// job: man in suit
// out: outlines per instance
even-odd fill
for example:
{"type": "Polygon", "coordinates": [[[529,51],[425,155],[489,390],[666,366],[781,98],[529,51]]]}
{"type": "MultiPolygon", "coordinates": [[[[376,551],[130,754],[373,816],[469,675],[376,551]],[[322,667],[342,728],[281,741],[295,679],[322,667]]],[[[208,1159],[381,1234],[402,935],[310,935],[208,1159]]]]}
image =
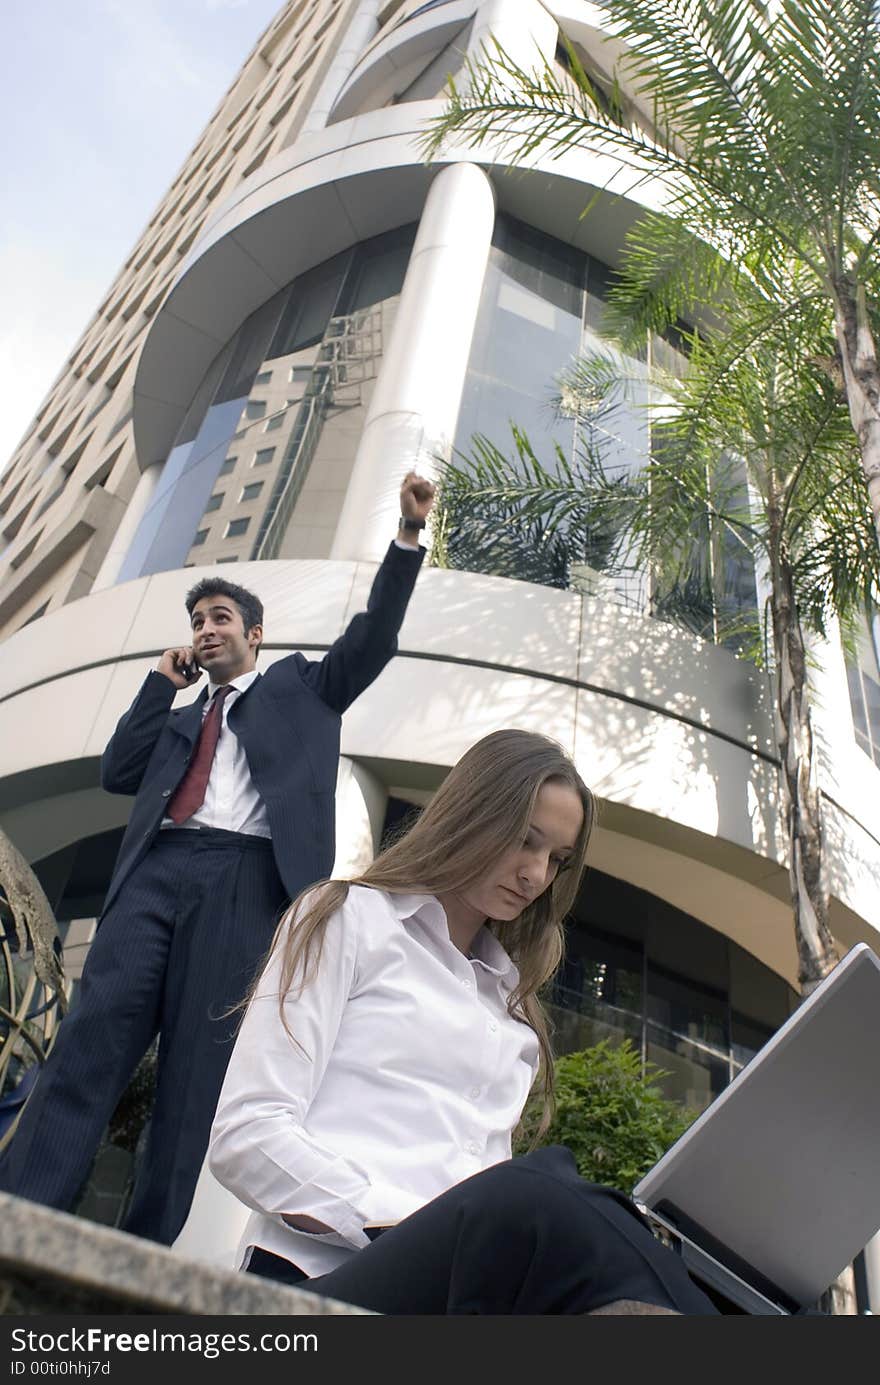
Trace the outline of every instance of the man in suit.
{"type": "Polygon", "coordinates": [[[161,1242],[172,1243],[187,1217],[231,1048],[239,1004],[264,957],[286,901],[331,871],[334,858],[334,809],[341,715],[396,654],[397,637],[424,553],[417,540],[433,501],[434,487],[411,471],[401,486],[401,525],[373,582],[368,604],[319,662],[294,652],[259,674],[255,661],[263,635],[261,603],[251,592],[218,578],[203,579],[187,596],[193,645],[166,650],[120,722],[102,758],[102,784],[107,790],[136,796],[77,998],[22,1114],[19,1127],[0,1164],[0,1189],[63,1209],[71,1207],[87,1177],[104,1129],[137,1064],[158,1032],[160,1036],[156,1097],[147,1141],[125,1229],[161,1242]],[[208,673],[208,686],[193,704],[172,710],[175,693],[199,677],[199,668],[208,673]]]}

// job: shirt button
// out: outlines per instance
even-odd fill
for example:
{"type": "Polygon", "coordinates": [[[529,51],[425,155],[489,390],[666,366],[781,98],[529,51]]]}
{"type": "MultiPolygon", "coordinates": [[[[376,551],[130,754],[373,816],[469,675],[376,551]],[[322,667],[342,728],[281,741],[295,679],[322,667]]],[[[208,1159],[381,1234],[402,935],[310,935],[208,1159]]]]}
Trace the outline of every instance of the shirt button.
{"type": "Polygon", "coordinates": [[[488,1023],[488,1027],[489,1031],[493,1033],[497,1031],[498,1026],[496,1021],[490,1020],[488,1023]]]}
{"type": "Polygon", "coordinates": [[[479,1148],[476,1142],[472,1141],[467,1144],[466,1149],[467,1153],[473,1155],[477,1155],[479,1152],[479,1148]]]}
{"type": "Polygon", "coordinates": [[[475,1087],[471,1089],[470,1095],[472,1099],[476,1099],[480,1097],[481,1093],[481,1088],[475,1087]]]}
{"type": "Polygon", "coordinates": [[[162,797],[167,799],[171,796],[172,790],[170,789],[166,789],[162,791],[162,797]]]}

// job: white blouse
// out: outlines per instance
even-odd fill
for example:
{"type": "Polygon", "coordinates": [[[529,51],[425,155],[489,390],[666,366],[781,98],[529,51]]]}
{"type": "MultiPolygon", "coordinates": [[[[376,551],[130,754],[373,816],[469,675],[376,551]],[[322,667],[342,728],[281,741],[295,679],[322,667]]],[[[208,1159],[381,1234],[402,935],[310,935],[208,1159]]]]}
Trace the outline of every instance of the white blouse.
{"type": "Polygon", "coordinates": [[[253,1210],[239,1250],[244,1265],[256,1245],[292,1261],[311,1277],[328,1272],[368,1242],[363,1224],[400,1221],[451,1186],[511,1155],[511,1137],[538,1068],[538,1043],[532,1028],[508,1015],[507,999],[519,976],[505,950],[486,928],[479,931],[469,958],[452,944],[442,904],[432,895],[396,895],[352,885],[345,903],[328,921],[318,974],[298,996],[295,990],[283,1003],[295,1044],[281,1023],[278,1002],[281,957],[276,949],[243,1020],[222,1089],[211,1135],[210,1166],[216,1178],[253,1210]],[[307,1215],[333,1228],[333,1233],[314,1235],[287,1227],[281,1214],[307,1215]]]}

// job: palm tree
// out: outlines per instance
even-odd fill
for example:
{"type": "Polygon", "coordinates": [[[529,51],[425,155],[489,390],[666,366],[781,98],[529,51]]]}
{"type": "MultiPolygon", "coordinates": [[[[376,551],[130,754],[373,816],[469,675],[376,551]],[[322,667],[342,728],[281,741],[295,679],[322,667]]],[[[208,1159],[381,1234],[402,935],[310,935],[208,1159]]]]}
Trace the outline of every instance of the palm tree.
{"type": "Polygon", "coordinates": [[[644,215],[628,240],[626,311],[637,330],[660,330],[676,318],[741,297],[745,285],[750,312],[741,312],[727,352],[714,357],[719,388],[736,369],[740,351],[775,337],[781,325],[798,337],[807,361],[821,362],[842,388],[858,447],[876,533],[880,540],[880,368],[876,345],[880,321],[880,5],[874,0],[677,0],[615,0],[607,5],[605,29],[620,55],[607,85],[586,71],[587,59],[567,43],[565,64],[525,70],[498,49],[468,66],[462,84],[451,83],[448,109],[430,126],[425,148],[434,154],[452,134],[502,149],[516,162],[539,149],[553,158],[579,146],[611,152],[633,175],[633,190],[648,177],[663,185],[666,203],[663,214],[644,215]],[[818,343],[823,335],[833,343],[821,358],[818,343]]]}
{"type": "MultiPolygon", "coordinates": [[[[535,569],[542,548],[550,549],[558,569],[560,547],[566,550],[567,572],[582,562],[616,575],[633,570],[652,573],[655,611],[689,608],[691,626],[722,639],[735,635],[741,651],[767,666],[774,694],[780,797],[788,841],[789,877],[802,993],[808,994],[837,961],[829,927],[829,891],[823,866],[823,829],[810,701],[810,673],[805,631],[824,636],[833,616],[850,622],[880,590],[880,557],[864,492],[857,448],[840,395],[823,370],[803,367],[804,342],[787,323],[771,339],[768,333],[731,364],[725,343],[689,334],[690,368],[685,380],[655,379],[648,463],[634,474],[603,462],[602,430],[627,389],[618,356],[605,353],[575,364],[564,382],[563,398],[580,419],[581,446],[573,464],[558,450],[550,466],[539,461],[526,435],[515,429],[510,458],[485,438],[477,439],[470,454],[446,466],[440,504],[447,562],[470,567],[482,547],[482,569],[512,576],[517,545],[535,569]],[[744,555],[757,567],[765,592],[766,635],[757,608],[745,624],[741,613],[718,617],[725,565],[744,555]],[[725,389],[718,390],[719,355],[725,362],[725,389]]],[[[801,323],[812,341],[816,325],[801,323]]]]}

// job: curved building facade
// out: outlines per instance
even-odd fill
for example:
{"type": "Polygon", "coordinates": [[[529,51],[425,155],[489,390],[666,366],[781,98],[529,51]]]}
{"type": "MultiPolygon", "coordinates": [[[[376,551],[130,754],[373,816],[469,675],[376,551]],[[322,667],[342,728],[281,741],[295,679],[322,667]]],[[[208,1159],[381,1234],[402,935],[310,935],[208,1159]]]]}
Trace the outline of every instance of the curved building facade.
{"type": "MultiPolygon", "coordinates": [[[[593,6],[573,0],[289,0],[258,43],[153,218],[0,480],[0,823],[39,872],[72,945],[88,940],[130,804],[99,789],[96,763],[118,719],[163,648],[186,638],[183,596],[194,580],[226,563],[266,606],[265,664],[294,649],[321,654],[363,602],[377,562],[396,526],[399,481],[411,466],[427,472],[478,432],[504,443],[512,419],[539,445],[572,447],[572,428],[548,409],[554,378],[594,335],[624,234],[653,193],[626,194],[610,159],[584,148],[553,159],[539,150],[512,176],[501,149],[451,147],[427,167],[418,145],[449,75],[494,39],[526,65],[563,59],[562,33],[600,85],[609,60],[593,6]]],[[[561,740],[602,802],[592,866],[572,928],[570,956],[554,998],[561,1043],[569,1047],[623,1032],[670,1072],[669,1091],[701,1108],[791,1012],[796,968],[770,704],[761,674],[730,652],[650,615],[647,573],[627,590],[603,578],[567,588],[431,566],[421,575],[394,661],[345,716],[338,794],[338,871],[358,865],[409,805],[423,804],[467,745],[505,724],[533,728],[561,740]]],[[[832,642],[818,651],[818,728],[835,935],[842,952],[859,939],[880,947],[880,673],[870,630],[855,669],[832,642]]],[[[620,455],[641,463],[646,423],[635,407],[616,430],[620,455]]]]}

